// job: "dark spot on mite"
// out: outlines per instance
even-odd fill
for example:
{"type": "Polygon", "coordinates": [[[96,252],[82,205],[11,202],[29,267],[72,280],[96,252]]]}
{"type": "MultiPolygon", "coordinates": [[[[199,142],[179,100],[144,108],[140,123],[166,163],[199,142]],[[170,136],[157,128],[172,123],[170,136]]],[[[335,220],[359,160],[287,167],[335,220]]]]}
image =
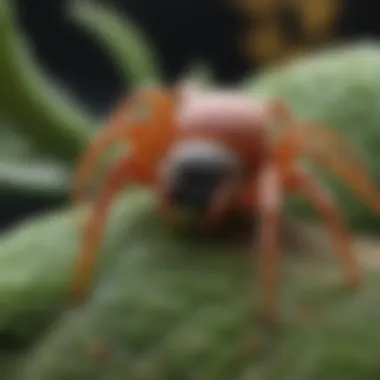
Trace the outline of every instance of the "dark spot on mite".
{"type": "Polygon", "coordinates": [[[214,192],[223,181],[230,178],[238,177],[241,167],[241,163],[234,154],[222,147],[211,142],[199,141],[186,141],[175,146],[173,150],[169,153],[162,167],[162,172],[169,194],[172,203],[177,207],[201,212],[205,210],[210,203],[214,192]]]}

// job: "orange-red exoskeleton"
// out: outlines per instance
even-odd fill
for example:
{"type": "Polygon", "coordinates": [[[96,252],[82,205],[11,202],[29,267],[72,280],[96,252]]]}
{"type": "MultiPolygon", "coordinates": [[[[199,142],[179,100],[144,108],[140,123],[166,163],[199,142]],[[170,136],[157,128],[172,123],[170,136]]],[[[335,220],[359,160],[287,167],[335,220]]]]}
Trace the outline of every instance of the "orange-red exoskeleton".
{"type": "Polygon", "coordinates": [[[284,196],[289,192],[302,191],[321,213],[329,229],[347,284],[355,287],[360,281],[359,268],[350,244],[348,233],[343,226],[339,212],[323,187],[300,164],[303,158],[309,158],[323,165],[337,174],[371,207],[378,212],[380,208],[379,195],[366,174],[365,170],[342,137],[321,125],[297,120],[282,100],[259,100],[237,91],[224,89],[204,90],[185,86],[177,91],[160,88],[143,89],[127,99],[123,99],[111,116],[107,126],[96,136],[80,163],[75,179],[74,197],[77,202],[82,198],[99,158],[113,142],[124,142],[130,144],[130,149],[108,169],[85,226],[77,261],[72,295],[77,298],[83,296],[93,271],[95,256],[103,231],[108,209],[116,194],[128,184],[135,183],[152,187],[157,191],[162,210],[167,217],[173,217],[175,211],[183,207],[197,209],[202,216],[201,220],[206,223],[212,223],[235,206],[248,208],[257,213],[260,224],[258,239],[260,247],[259,261],[260,311],[269,321],[276,316],[276,285],[279,264],[278,231],[284,196]],[[139,104],[146,104],[151,112],[144,117],[133,112],[139,104]]]}

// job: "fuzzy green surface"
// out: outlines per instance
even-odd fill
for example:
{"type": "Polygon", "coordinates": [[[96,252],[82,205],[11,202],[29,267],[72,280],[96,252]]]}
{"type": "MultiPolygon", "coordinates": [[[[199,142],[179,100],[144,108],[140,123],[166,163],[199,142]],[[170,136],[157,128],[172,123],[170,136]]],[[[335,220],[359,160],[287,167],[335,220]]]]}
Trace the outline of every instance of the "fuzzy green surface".
{"type": "Polygon", "coordinates": [[[257,321],[257,287],[255,257],[248,250],[220,242],[205,242],[189,239],[158,219],[152,198],[146,192],[131,192],[122,200],[112,216],[92,292],[85,303],[75,308],[64,307],[75,245],[70,213],[60,213],[46,217],[14,231],[1,241],[0,264],[2,273],[0,285],[1,334],[7,334],[9,342],[14,338],[30,341],[39,332],[38,340],[22,359],[13,378],[29,380],[122,379],[245,379],[254,374],[266,380],[287,379],[376,379],[380,374],[377,352],[380,345],[380,334],[377,328],[380,312],[379,280],[370,273],[364,289],[356,294],[336,292],[342,279],[338,268],[306,257],[293,260],[286,255],[280,307],[281,326],[278,332],[266,335],[257,321]],[[104,360],[96,359],[96,347],[100,344],[109,347],[109,356],[104,360]],[[303,316],[307,308],[315,309],[308,318],[303,316]]]}
{"type": "MultiPolygon", "coordinates": [[[[284,99],[301,119],[320,122],[341,132],[366,165],[371,176],[380,189],[380,81],[380,44],[367,42],[328,51],[303,58],[292,64],[247,81],[245,89],[254,94],[267,97],[275,95],[284,99]]],[[[370,210],[338,180],[332,176],[328,176],[318,170],[317,175],[326,182],[336,197],[343,214],[352,227],[380,232],[380,217],[370,210]]],[[[309,213],[309,209],[305,203],[298,202],[293,205],[293,212],[305,214],[309,213]]]]}
{"type": "MultiPolygon", "coordinates": [[[[84,209],[75,214],[72,210],[63,210],[37,218],[33,218],[10,230],[3,233],[0,237],[0,259],[2,271],[0,278],[0,334],[5,334],[26,340],[35,335],[36,331],[44,327],[49,318],[49,312],[60,312],[61,303],[65,300],[67,284],[73,265],[73,261],[78,242],[79,221],[82,220],[84,209]],[[58,305],[56,309],[53,305],[58,305]]],[[[133,201],[115,207],[116,211],[111,215],[103,244],[103,249],[107,250],[108,255],[101,261],[103,266],[119,245],[128,245],[128,241],[134,237],[134,229],[130,227],[136,217],[140,214],[139,204],[133,201]]]]}

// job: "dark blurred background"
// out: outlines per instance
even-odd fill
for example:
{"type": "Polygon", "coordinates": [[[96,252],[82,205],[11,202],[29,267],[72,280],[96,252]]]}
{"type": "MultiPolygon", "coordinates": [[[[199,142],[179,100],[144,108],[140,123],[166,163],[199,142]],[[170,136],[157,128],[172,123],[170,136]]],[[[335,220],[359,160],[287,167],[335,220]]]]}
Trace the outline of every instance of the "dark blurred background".
{"type": "MultiPolygon", "coordinates": [[[[180,1],[176,0],[107,0],[139,25],[159,51],[163,64],[163,71],[168,81],[174,81],[193,58],[201,58],[211,65],[218,81],[228,83],[239,81],[247,73],[292,57],[336,41],[366,38],[376,38],[380,35],[379,4],[373,0],[240,0],[233,1],[201,0],[180,1]]],[[[65,14],[65,0],[17,0],[20,24],[33,45],[35,54],[42,65],[73,91],[74,96],[95,114],[107,113],[123,89],[121,85],[122,81],[111,59],[106,56],[100,46],[94,44],[90,37],[67,20],[65,14]]],[[[26,216],[54,206],[56,201],[29,199],[21,199],[15,196],[1,202],[0,228],[4,228],[26,216]]]]}

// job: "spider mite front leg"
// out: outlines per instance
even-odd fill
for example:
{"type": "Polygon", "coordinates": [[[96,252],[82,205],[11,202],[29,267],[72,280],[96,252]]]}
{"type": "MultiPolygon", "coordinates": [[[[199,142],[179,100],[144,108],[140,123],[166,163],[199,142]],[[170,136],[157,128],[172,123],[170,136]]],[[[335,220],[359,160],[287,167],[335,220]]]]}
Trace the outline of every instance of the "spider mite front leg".
{"type": "Polygon", "coordinates": [[[275,167],[269,166],[262,171],[258,182],[257,197],[259,216],[259,245],[260,249],[259,258],[259,289],[260,293],[259,308],[260,315],[264,323],[274,324],[276,317],[277,295],[277,285],[279,274],[279,224],[282,211],[282,201],[283,195],[281,182],[275,167]]]}
{"type": "Polygon", "coordinates": [[[139,166],[129,155],[121,157],[107,173],[99,193],[93,205],[84,227],[83,236],[80,243],[80,248],[76,258],[75,271],[71,289],[71,297],[76,300],[82,299],[84,297],[86,290],[94,269],[95,255],[101,240],[106,220],[107,214],[112,202],[119,192],[127,183],[134,182],[142,182],[147,179],[144,175],[144,168],[139,166]]]}
{"type": "Polygon", "coordinates": [[[72,196],[74,205],[79,203],[85,194],[90,182],[92,181],[94,173],[101,159],[105,154],[114,144],[122,142],[128,145],[133,144],[133,150],[142,149],[146,153],[147,150],[152,156],[154,149],[158,146],[161,150],[161,144],[157,144],[162,140],[165,141],[170,139],[171,127],[172,104],[173,102],[172,95],[166,90],[158,88],[149,88],[141,90],[127,98],[123,98],[115,108],[106,124],[95,137],[92,141],[78,164],[74,179],[72,196]],[[144,105],[151,110],[150,116],[142,116],[136,115],[139,105],[144,105]],[[155,129],[159,131],[160,136],[157,136],[155,129]]]}
{"type": "Polygon", "coordinates": [[[293,172],[292,179],[293,189],[304,192],[316,209],[322,214],[327,225],[332,238],[333,244],[342,267],[346,282],[348,286],[354,288],[358,286],[361,282],[360,269],[351,245],[349,233],[344,226],[339,212],[333,201],[325,189],[307,173],[299,170],[293,172]]]}

